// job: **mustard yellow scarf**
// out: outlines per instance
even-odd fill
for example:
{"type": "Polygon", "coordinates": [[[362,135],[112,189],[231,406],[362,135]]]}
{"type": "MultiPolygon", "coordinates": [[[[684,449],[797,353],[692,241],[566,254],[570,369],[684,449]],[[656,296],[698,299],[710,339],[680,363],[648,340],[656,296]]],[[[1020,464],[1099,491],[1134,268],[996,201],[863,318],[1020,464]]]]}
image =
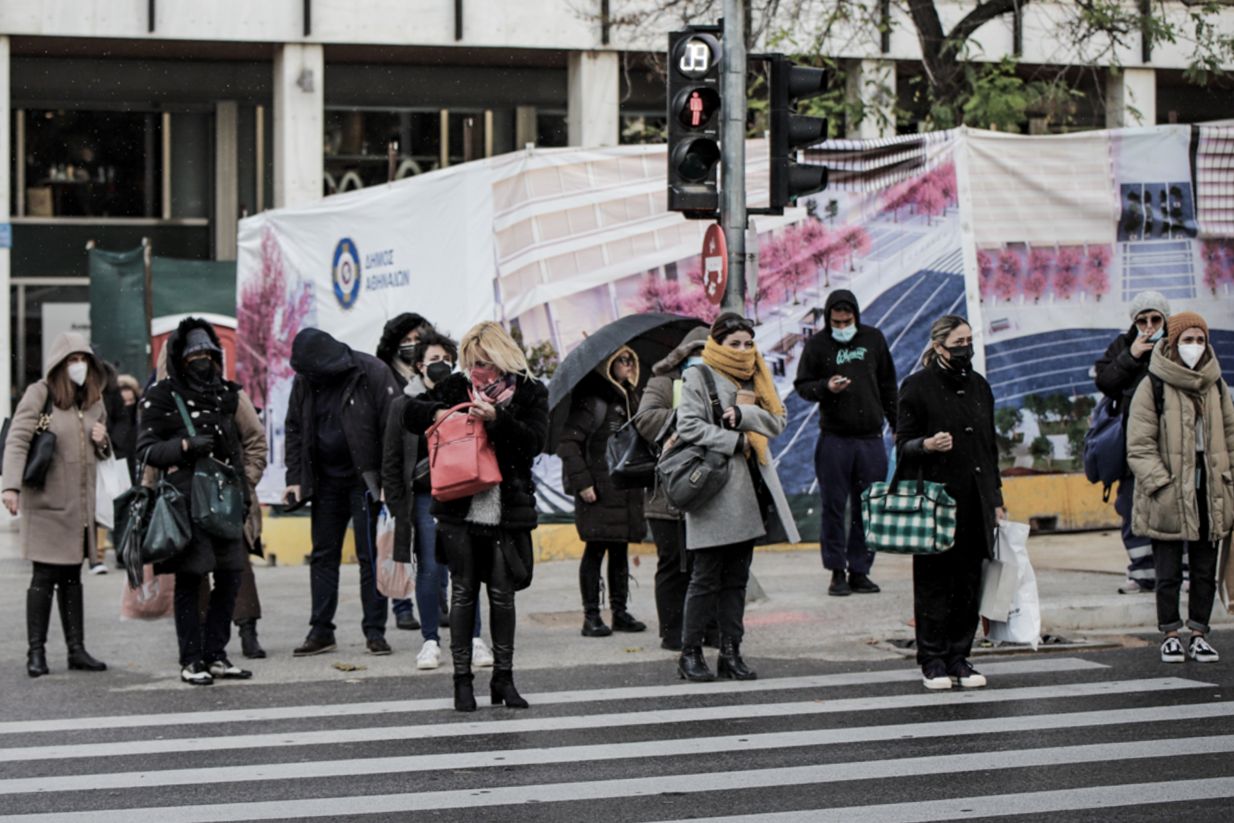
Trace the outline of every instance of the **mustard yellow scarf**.
{"type": "MultiPolygon", "coordinates": [[[[757,405],[777,416],[785,414],[785,410],[774,384],[770,370],[758,349],[740,350],[723,347],[709,337],[704,345],[703,356],[704,363],[739,386],[752,380],[757,405]]],[[[746,432],[746,438],[763,466],[770,463],[768,438],[756,432],[746,432]]]]}

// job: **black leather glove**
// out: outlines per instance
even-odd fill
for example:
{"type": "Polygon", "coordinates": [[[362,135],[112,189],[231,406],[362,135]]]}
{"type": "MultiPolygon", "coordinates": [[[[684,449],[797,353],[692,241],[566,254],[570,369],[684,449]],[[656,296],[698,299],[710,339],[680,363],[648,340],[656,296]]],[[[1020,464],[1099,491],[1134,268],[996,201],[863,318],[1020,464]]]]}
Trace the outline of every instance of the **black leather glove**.
{"type": "Polygon", "coordinates": [[[212,436],[199,434],[187,439],[188,446],[186,453],[199,456],[207,454],[212,450],[214,441],[212,436]]]}

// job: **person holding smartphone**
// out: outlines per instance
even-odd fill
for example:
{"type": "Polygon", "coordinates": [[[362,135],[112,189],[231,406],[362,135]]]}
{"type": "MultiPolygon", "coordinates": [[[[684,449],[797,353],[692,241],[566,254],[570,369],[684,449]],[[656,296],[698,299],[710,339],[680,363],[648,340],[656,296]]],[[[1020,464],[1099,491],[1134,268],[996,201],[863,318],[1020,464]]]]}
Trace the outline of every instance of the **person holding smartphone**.
{"type": "MultiPolygon", "coordinates": [[[[1094,368],[1097,388],[1113,402],[1115,411],[1121,413],[1124,435],[1124,448],[1131,400],[1143,379],[1147,376],[1153,348],[1163,338],[1170,313],[1170,304],[1165,296],[1155,291],[1144,291],[1135,295],[1130,306],[1131,327],[1112,341],[1103,356],[1096,361],[1094,368]]],[[[1122,521],[1122,540],[1128,556],[1127,579],[1118,589],[1121,594],[1151,593],[1156,586],[1152,542],[1148,537],[1135,534],[1132,527],[1132,511],[1134,496],[1135,478],[1129,467],[1118,487],[1114,506],[1122,521]]]]}

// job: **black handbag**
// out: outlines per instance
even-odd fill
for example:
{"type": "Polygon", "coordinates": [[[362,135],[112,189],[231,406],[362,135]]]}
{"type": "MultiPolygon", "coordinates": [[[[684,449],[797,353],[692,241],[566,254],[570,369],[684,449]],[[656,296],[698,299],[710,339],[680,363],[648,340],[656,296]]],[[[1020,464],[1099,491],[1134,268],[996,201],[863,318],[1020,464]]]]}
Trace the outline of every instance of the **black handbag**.
{"type": "MultiPolygon", "coordinates": [[[[194,466],[190,493],[192,521],[207,533],[222,539],[233,540],[242,538],[245,515],[244,510],[244,492],[238,471],[208,455],[198,457],[194,466]]],[[[181,397],[173,391],[173,396],[190,437],[195,437],[197,433],[181,397]]]]}
{"type": "Polygon", "coordinates": [[[144,459],[140,462],[137,474],[138,483],[119,495],[113,502],[114,522],[113,538],[118,561],[124,565],[130,588],[138,588],[144,583],[143,571],[142,548],[154,501],[154,490],[139,482],[144,474],[145,463],[144,459]]]}
{"type": "Polygon", "coordinates": [[[649,488],[655,485],[655,473],[658,456],[651,445],[643,438],[634,425],[634,417],[611,435],[606,444],[606,462],[608,471],[614,486],[620,489],[649,488]]]}
{"type": "MultiPolygon", "coordinates": [[[[656,481],[664,491],[670,505],[683,512],[690,512],[716,495],[728,481],[730,456],[700,445],[679,443],[663,454],[656,466],[656,481]]],[[[700,365],[701,372],[706,383],[712,412],[712,422],[719,426],[722,415],[714,378],[709,368],[700,365]]]]}
{"type": "Polygon", "coordinates": [[[41,490],[45,485],[48,473],[54,456],[57,438],[54,432],[50,431],[52,408],[52,399],[49,387],[47,397],[29,445],[26,465],[23,473],[22,486],[41,490]]]}
{"type": "Polygon", "coordinates": [[[159,482],[155,490],[154,501],[142,541],[141,556],[142,563],[162,563],[177,557],[188,544],[191,538],[191,526],[184,495],[164,477],[159,482]]]}

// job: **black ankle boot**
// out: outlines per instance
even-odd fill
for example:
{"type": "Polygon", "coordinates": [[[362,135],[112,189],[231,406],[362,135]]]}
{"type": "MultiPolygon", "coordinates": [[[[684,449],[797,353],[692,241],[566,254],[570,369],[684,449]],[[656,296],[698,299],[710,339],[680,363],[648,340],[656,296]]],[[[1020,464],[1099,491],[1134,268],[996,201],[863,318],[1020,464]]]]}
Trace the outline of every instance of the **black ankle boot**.
{"type": "Polygon", "coordinates": [[[524,709],[529,707],[528,703],[519,693],[514,684],[511,671],[494,670],[490,686],[491,705],[500,705],[504,702],[507,707],[512,708],[524,709]]]}
{"type": "Polygon", "coordinates": [[[605,637],[612,635],[612,629],[604,623],[599,613],[586,613],[581,635],[585,637],[605,637]]]}
{"type": "Polygon", "coordinates": [[[646,630],[646,624],[636,619],[626,611],[614,611],[612,617],[612,627],[613,631],[633,633],[642,632],[646,630]]]}
{"type": "Polygon", "coordinates": [[[746,666],[740,654],[738,642],[725,638],[721,642],[717,669],[718,677],[735,680],[752,680],[757,679],[757,674],[746,666]]]}
{"type": "Polygon", "coordinates": [[[68,652],[67,663],[70,670],[103,671],[107,668],[106,664],[92,657],[84,648],[84,622],[82,588],[80,583],[59,586],[58,604],[68,652]]]}
{"type": "Polygon", "coordinates": [[[709,682],[715,680],[715,676],[708,667],[702,653],[701,646],[684,647],[678,662],[678,673],[681,678],[694,682],[709,682]]]}
{"type": "Polygon", "coordinates": [[[249,659],[262,659],[267,656],[258,639],[256,628],[256,618],[238,622],[238,632],[241,643],[242,656],[249,659]]]}
{"type": "Polygon", "coordinates": [[[456,711],[465,712],[473,712],[477,710],[477,703],[474,695],[473,682],[474,676],[470,673],[462,675],[454,674],[454,707],[456,711]]]}
{"type": "Polygon", "coordinates": [[[50,589],[31,586],[27,592],[27,612],[28,648],[27,673],[32,678],[47,675],[50,671],[46,661],[45,645],[52,604],[52,593],[50,589]]]}

